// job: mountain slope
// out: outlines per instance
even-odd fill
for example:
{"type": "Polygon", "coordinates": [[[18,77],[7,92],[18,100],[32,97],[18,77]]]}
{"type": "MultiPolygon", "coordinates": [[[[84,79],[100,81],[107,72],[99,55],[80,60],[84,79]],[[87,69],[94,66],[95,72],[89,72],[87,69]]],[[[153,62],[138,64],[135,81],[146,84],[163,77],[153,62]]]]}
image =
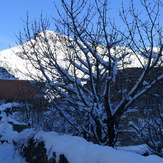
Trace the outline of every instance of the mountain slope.
{"type": "Polygon", "coordinates": [[[8,72],[5,68],[1,67],[0,68],[0,79],[10,79],[14,80],[12,79],[16,80],[18,78],[16,78],[8,72]]]}
{"type": "MultiPolygon", "coordinates": [[[[31,51],[31,55],[32,53],[31,49],[29,46],[31,40],[27,42],[20,46],[13,47],[13,48],[1,51],[0,52],[0,65],[16,77],[20,79],[26,80],[27,79],[31,79],[30,74],[32,71],[32,74],[37,76],[39,73],[39,77],[41,75],[38,70],[37,70],[33,67],[29,61],[24,58],[21,57],[22,52],[21,50],[21,46],[26,47],[27,51],[31,51]]],[[[46,31],[46,39],[42,38],[44,37],[43,32],[40,33],[36,36],[41,36],[42,40],[40,39],[39,38],[39,42],[37,45],[38,49],[46,49],[46,43],[47,41],[50,45],[53,52],[57,54],[54,55],[57,57],[59,64],[65,65],[65,56],[64,52],[67,48],[71,48],[69,47],[64,45],[64,43],[60,42],[59,39],[67,36],[63,36],[51,31],[46,31]]],[[[124,47],[116,47],[116,50],[112,49],[112,51],[113,55],[119,52],[118,56],[119,55],[126,53],[130,53],[125,58],[123,62],[127,63],[126,64],[126,67],[141,67],[139,60],[144,64],[148,55],[141,54],[137,56],[129,49],[124,47]]],[[[99,53],[102,53],[104,48],[99,46],[99,53]]],[[[154,51],[157,52],[159,48],[154,48],[154,51]]],[[[119,64],[123,64],[121,61],[119,64]]],[[[38,69],[37,65],[36,66],[38,69]]]]}
{"type": "Polygon", "coordinates": [[[22,71],[26,71],[25,64],[26,66],[26,61],[17,56],[15,53],[17,51],[17,47],[9,49],[8,49],[0,52],[0,63],[1,67],[5,68],[9,73],[20,79],[25,79],[24,75],[20,72],[20,70],[22,71]]]}

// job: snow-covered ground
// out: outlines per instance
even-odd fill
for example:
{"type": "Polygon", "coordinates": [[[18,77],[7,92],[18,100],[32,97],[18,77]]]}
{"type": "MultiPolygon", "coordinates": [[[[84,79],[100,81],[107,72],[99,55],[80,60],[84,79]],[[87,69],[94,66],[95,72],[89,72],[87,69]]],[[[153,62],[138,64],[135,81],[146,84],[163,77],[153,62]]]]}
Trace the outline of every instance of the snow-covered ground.
{"type": "MultiPolygon", "coordinates": [[[[125,151],[112,149],[111,147],[105,147],[93,144],[93,143],[88,142],[82,138],[69,136],[70,135],[59,135],[53,132],[46,133],[42,132],[38,133],[35,137],[37,139],[44,140],[45,142],[45,146],[48,151],[47,151],[49,159],[52,155],[52,152],[56,152],[58,155],[63,153],[70,163],[162,163],[163,159],[158,157],[158,156],[153,155],[146,157],[136,154],[132,152],[127,152],[125,151]]],[[[21,157],[19,153],[12,144],[5,143],[4,144],[0,144],[0,163],[26,163],[24,158],[21,157]]],[[[27,130],[21,134],[27,134],[29,136],[32,132],[33,131],[27,130]]]]}
{"type": "Polygon", "coordinates": [[[13,119],[9,117],[11,116],[6,116],[5,110],[9,109],[10,108],[18,106],[18,103],[9,103],[3,104],[3,102],[0,106],[0,140],[0,163],[26,163],[25,159],[19,154],[19,152],[13,144],[13,140],[17,140],[19,135],[18,132],[14,131],[12,125],[8,123],[10,121],[11,123],[12,119],[15,123],[16,121],[13,119]],[[4,142],[5,141],[7,142],[4,142]]]}
{"type": "MultiPolygon", "coordinates": [[[[25,147],[28,143],[28,139],[34,137],[35,142],[44,142],[45,146],[47,152],[46,153],[49,159],[53,157],[53,152],[56,153],[57,158],[59,161],[59,155],[64,154],[64,155],[70,163],[162,163],[163,159],[155,155],[152,155],[145,157],[141,155],[148,149],[145,145],[125,147],[120,147],[116,149],[106,146],[102,146],[89,142],[84,139],[80,137],[68,135],[59,134],[55,132],[36,131],[33,129],[26,129],[19,133],[13,130],[13,126],[7,122],[11,121],[11,116],[6,116],[3,111],[13,104],[9,103],[7,104],[2,104],[0,107],[1,114],[0,115],[2,117],[0,121],[0,163],[26,163],[24,158],[19,154],[19,149],[13,145],[13,140],[19,144],[20,146],[24,145],[25,147]],[[3,140],[7,141],[2,143],[3,140]]],[[[17,102],[12,105],[17,105],[17,102]]]]}
{"type": "Polygon", "coordinates": [[[0,163],[26,163],[25,159],[24,159],[14,147],[13,145],[6,143],[2,144],[0,144],[0,163]]]}
{"type": "MultiPolygon", "coordinates": [[[[163,159],[157,156],[153,155],[152,155],[145,157],[140,155],[133,152],[126,151],[122,150],[117,150],[107,146],[102,146],[89,142],[84,139],[80,137],[67,135],[60,135],[54,132],[35,132],[34,130],[28,129],[21,133],[20,140],[24,145],[29,139],[27,138],[30,138],[34,136],[35,142],[39,142],[43,141],[45,143],[45,147],[47,150],[47,155],[49,159],[52,158],[54,151],[56,154],[57,158],[59,158],[59,155],[64,154],[64,155],[70,163],[162,163],[163,159]]],[[[141,151],[142,146],[137,146],[139,147],[136,147],[136,152],[137,152],[139,148],[141,151]]],[[[131,147],[130,150],[134,149],[135,147],[131,147]]]]}

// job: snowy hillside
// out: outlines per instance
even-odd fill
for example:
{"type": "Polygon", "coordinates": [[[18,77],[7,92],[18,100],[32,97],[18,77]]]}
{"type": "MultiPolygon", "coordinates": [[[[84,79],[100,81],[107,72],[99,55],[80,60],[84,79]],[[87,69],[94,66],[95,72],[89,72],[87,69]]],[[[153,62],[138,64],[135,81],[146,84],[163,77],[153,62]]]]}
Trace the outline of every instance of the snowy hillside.
{"type": "Polygon", "coordinates": [[[5,69],[16,77],[20,79],[26,79],[25,75],[21,72],[27,73],[26,66],[27,62],[16,55],[16,54],[14,53],[18,51],[18,47],[13,47],[15,48],[8,49],[0,52],[0,63],[3,68],[5,68],[5,69]]]}
{"type": "Polygon", "coordinates": [[[1,67],[0,68],[0,79],[17,79],[12,75],[5,69],[6,68],[1,67]]]}
{"type": "MultiPolygon", "coordinates": [[[[5,68],[5,69],[16,77],[20,79],[25,80],[31,79],[29,74],[32,72],[32,74],[37,76],[39,74],[38,70],[35,69],[28,61],[29,60],[24,59],[21,54],[22,54],[21,47],[22,46],[15,46],[17,47],[12,47],[12,48],[1,51],[0,52],[0,63],[1,67],[5,68]]],[[[48,31],[47,34],[47,36],[49,39],[50,40],[54,40],[56,36],[56,33],[54,32],[48,31]]],[[[30,48],[28,44],[30,42],[27,42],[22,45],[26,48],[26,49],[30,51],[30,48]]],[[[62,52],[60,50],[61,44],[59,44],[57,45],[58,49],[58,53],[62,52]]],[[[53,42],[51,41],[51,45],[53,46],[53,42]]],[[[42,43],[40,43],[41,45],[39,46],[42,46],[42,43]]]]}
{"type": "MultiPolygon", "coordinates": [[[[24,58],[22,56],[21,46],[17,46],[10,49],[5,49],[7,50],[0,51],[0,63],[2,67],[3,67],[12,74],[16,77],[20,79],[31,79],[29,73],[30,72],[32,72],[32,74],[37,76],[38,75],[40,76],[39,72],[24,58]]],[[[51,48],[54,53],[60,64],[64,65],[65,63],[65,56],[64,52],[69,48],[70,51],[71,49],[72,48],[66,46],[58,41],[59,39],[58,38],[64,37],[66,36],[62,36],[54,32],[50,31],[46,31],[46,38],[48,38],[48,41],[46,40],[38,40],[41,42],[37,44],[38,48],[44,51],[45,50],[46,52],[46,47],[44,47],[47,41],[50,45],[52,47],[51,48]]],[[[113,55],[118,53],[118,55],[121,55],[125,53],[129,53],[129,55],[127,55],[123,61],[124,62],[126,63],[126,67],[141,67],[140,61],[143,63],[145,63],[147,56],[147,55],[141,53],[138,57],[132,53],[130,49],[122,47],[116,47],[116,49],[112,49],[112,53],[113,55]]],[[[24,47],[29,51],[31,50],[29,44],[29,42],[27,42],[23,44],[23,48],[24,47]]],[[[99,47],[99,53],[103,53],[105,50],[104,48],[99,47]]],[[[154,52],[158,52],[159,49],[158,48],[154,48],[154,52]]],[[[42,38],[44,37],[42,33],[39,33],[41,34],[37,34],[42,36],[42,38]]],[[[118,64],[122,64],[121,62],[118,64]]]]}

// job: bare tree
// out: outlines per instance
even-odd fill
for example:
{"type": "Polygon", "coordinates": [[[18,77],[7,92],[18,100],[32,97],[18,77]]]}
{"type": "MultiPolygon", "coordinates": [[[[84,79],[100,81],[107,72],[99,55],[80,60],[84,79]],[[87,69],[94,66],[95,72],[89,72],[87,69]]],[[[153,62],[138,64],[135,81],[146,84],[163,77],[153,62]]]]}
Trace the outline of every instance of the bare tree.
{"type": "Polygon", "coordinates": [[[163,135],[162,131],[163,127],[163,120],[160,108],[154,108],[152,109],[148,108],[148,112],[144,112],[144,116],[140,118],[139,116],[138,121],[130,123],[130,125],[136,132],[137,136],[143,143],[147,144],[151,153],[155,154],[161,157],[163,157],[163,150],[162,152],[163,145],[162,138],[163,140],[163,135]]]}
{"type": "Polygon", "coordinates": [[[99,144],[114,146],[121,117],[134,103],[139,98],[144,94],[159,81],[163,79],[163,75],[157,74],[150,81],[148,77],[153,68],[162,66],[162,53],[163,49],[162,38],[162,28],[159,23],[160,0],[151,3],[147,0],[140,0],[144,10],[145,18],[141,20],[141,15],[135,7],[132,0],[130,7],[127,11],[122,7],[121,15],[125,28],[120,30],[109,18],[108,7],[109,7],[108,0],[94,0],[93,3],[85,0],[61,0],[63,10],[57,9],[60,18],[54,21],[57,33],[47,31],[49,24],[48,20],[40,19],[40,21],[31,23],[27,20],[24,32],[19,34],[19,40],[21,51],[21,56],[27,59],[30,63],[37,71],[34,76],[31,72],[32,78],[45,82],[46,95],[53,107],[74,129],[78,135],[81,135],[87,139],[99,144]],[[136,62],[140,72],[134,76],[134,81],[129,81],[130,77],[125,75],[136,62]],[[27,39],[29,41],[24,44],[27,39]]]}

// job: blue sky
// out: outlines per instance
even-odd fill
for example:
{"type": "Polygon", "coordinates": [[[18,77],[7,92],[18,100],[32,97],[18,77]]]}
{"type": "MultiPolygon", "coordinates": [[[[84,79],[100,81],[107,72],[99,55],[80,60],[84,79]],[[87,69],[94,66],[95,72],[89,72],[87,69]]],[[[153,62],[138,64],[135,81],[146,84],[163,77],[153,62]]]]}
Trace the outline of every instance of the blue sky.
{"type": "Polygon", "coordinates": [[[21,20],[25,20],[28,12],[31,19],[36,18],[38,18],[40,15],[42,11],[44,15],[50,16],[54,15],[54,9],[53,0],[1,0],[0,11],[0,51],[9,47],[9,45],[14,45],[16,40],[15,34],[18,34],[19,30],[21,30],[23,26],[23,21],[21,20]]]}
{"type": "MultiPolygon", "coordinates": [[[[56,16],[56,12],[55,11],[53,2],[55,1],[56,5],[57,3],[59,8],[60,7],[58,2],[60,1],[58,0],[1,0],[0,11],[0,51],[5,49],[9,48],[9,45],[14,47],[16,40],[15,34],[18,34],[19,30],[21,30],[23,27],[23,21],[21,20],[25,20],[28,12],[31,19],[36,18],[38,18],[42,11],[43,15],[45,15],[49,17],[54,16],[52,17],[56,16]]],[[[110,7],[113,12],[112,17],[116,17],[115,18],[118,22],[117,14],[118,16],[118,9],[120,8],[122,0],[111,0],[111,2],[110,7]]],[[[129,0],[124,0],[124,1],[127,5],[129,2],[129,0]]]]}

